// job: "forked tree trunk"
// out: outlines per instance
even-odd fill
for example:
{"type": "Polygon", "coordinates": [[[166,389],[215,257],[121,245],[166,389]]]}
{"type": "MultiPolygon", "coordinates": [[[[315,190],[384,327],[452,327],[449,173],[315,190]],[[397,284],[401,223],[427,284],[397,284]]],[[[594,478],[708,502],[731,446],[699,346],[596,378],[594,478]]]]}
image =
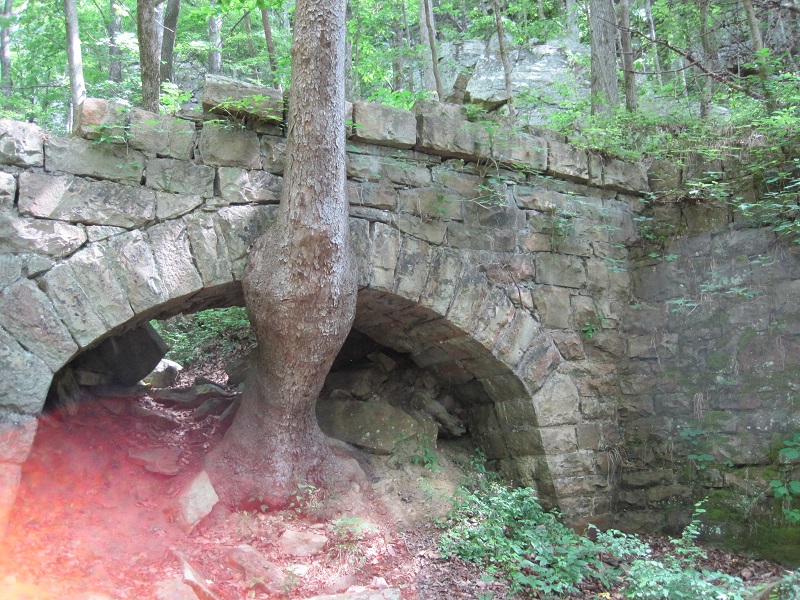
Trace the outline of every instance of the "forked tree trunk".
{"type": "Polygon", "coordinates": [[[345,0],[299,0],[296,4],[284,190],[275,223],[254,245],[243,278],[246,305],[258,343],[259,352],[247,380],[241,407],[230,429],[207,461],[207,467],[221,500],[231,506],[247,506],[255,501],[273,508],[285,507],[301,482],[324,487],[347,485],[359,472],[352,459],[337,458],[316,422],[315,405],[327,374],[350,329],[355,314],[356,272],[349,231],[348,206],[345,194],[344,74],[345,28],[345,0]]]}

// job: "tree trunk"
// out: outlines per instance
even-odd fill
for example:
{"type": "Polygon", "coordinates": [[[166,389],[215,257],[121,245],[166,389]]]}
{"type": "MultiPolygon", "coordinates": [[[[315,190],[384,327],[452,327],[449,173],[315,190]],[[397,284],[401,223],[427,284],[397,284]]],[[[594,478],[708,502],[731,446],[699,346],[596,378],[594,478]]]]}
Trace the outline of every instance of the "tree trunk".
{"type": "Polygon", "coordinates": [[[576,0],[565,0],[565,11],[566,15],[567,31],[571,39],[578,40],[580,36],[578,21],[578,9],[576,0]]]}
{"type": "Polygon", "coordinates": [[[238,507],[261,503],[273,508],[285,507],[302,482],[321,487],[348,486],[360,471],[354,461],[337,457],[318,426],[315,414],[316,401],[327,374],[353,323],[356,298],[356,272],[349,231],[348,206],[345,191],[344,73],[345,31],[345,0],[300,0],[296,3],[284,188],[275,223],[254,245],[242,280],[246,304],[258,343],[258,353],[247,380],[240,410],[220,445],[211,454],[206,465],[222,502],[238,507]]]}
{"type": "Polygon", "coordinates": [[[611,111],[616,108],[620,101],[616,65],[616,42],[617,36],[616,17],[612,0],[590,0],[591,60],[591,72],[592,114],[611,111]]]}
{"type": "Polygon", "coordinates": [[[75,134],[80,127],[82,107],[86,96],[86,92],[83,73],[81,43],[79,36],[79,29],[77,7],[77,0],[64,0],[64,5],[66,21],[68,65],[71,95],[71,108],[68,120],[68,129],[75,134]]]}
{"type": "Polygon", "coordinates": [[[159,37],[157,29],[157,21],[156,6],[161,3],[157,0],[137,0],[137,31],[139,42],[140,67],[142,84],[142,108],[152,112],[159,113],[160,87],[160,58],[159,37]]]}
{"type": "Polygon", "coordinates": [[[757,17],[751,0],[742,0],[746,15],[750,31],[751,41],[760,79],[762,83],[764,91],[764,96],[768,110],[775,110],[775,104],[769,89],[769,66],[764,53],[764,44],[759,22],[757,17]]]}
{"type": "Polygon", "coordinates": [[[109,56],[109,80],[118,83],[122,82],[122,73],[121,50],[118,43],[117,37],[121,30],[121,17],[117,9],[116,0],[110,0],[109,5],[109,18],[106,27],[109,38],[109,46],[108,50],[109,56]]]}
{"type": "Polygon", "coordinates": [[[619,0],[619,21],[620,43],[622,54],[622,59],[626,107],[629,112],[635,112],[638,107],[638,95],[634,70],[634,63],[630,25],[630,9],[628,0],[619,0]]]}
{"type": "Polygon", "coordinates": [[[277,81],[276,58],[276,52],[272,34],[270,19],[268,11],[265,9],[261,9],[261,15],[267,49],[270,72],[270,79],[268,83],[273,84],[277,81]]]}
{"type": "MultiPolygon", "coordinates": [[[[515,116],[516,112],[513,103],[513,89],[511,75],[511,69],[505,44],[505,35],[500,8],[499,0],[492,0],[492,4],[494,13],[496,30],[498,37],[499,52],[504,72],[505,91],[508,100],[507,105],[510,116],[515,116]]],[[[444,99],[441,95],[439,99],[444,99]]]]}
{"type": "Polygon", "coordinates": [[[161,58],[160,73],[161,81],[173,82],[174,78],[174,50],[176,38],[177,24],[181,6],[181,0],[167,0],[163,18],[163,33],[161,51],[161,58]]]}
{"type": "MultiPolygon", "coordinates": [[[[210,46],[208,68],[209,74],[221,74],[222,70],[222,39],[221,35],[222,25],[222,15],[213,14],[209,19],[209,38],[210,46]]],[[[212,8],[216,7],[216,2],[212,0],[212,8]]]]}
{"type": "MultiPolygon", "coordinates": [[[[651,40],[656,40],[657,36],[655,20],[653,15],[652,6],[652,0],[645,0],[644,5],[650,31],[651,40]]],[[[664,84],[660,57],[659,56],[659,52],[662,47],[659,45],[654,45],[653,52],[653,62],[659,84],[662,88],[664,84]]]]}
{"type": "MultiPolygon", "coordinates": [[[[710,40],[708,6],[709,0],[700,0],[699,10],[700,14],[700,36],[703,53],[703,61],[706,67],[710,70],[714,70],[715,66],[713,60],[710,40]]],[[[703,79],[700,102],[700,115],[702,119],[708,116],[710,104],[713,95],[714,83],[713,78],[706,75],[703,79]]]]}
{"type": "Polygon", "coordinates": [[[420,0],[420,31],[422,38],[423,45],[427,46],[430,52],[430,71],[426,70],[426,89],[436,91],[439,101],[443,100],[444,94],[441,78],[438,66],[438,57],[434,16],[432,8],[431,0],[420,0]]]}
{"type": "Polygon", "coordinates": [[[2,88],[2,95],[8,97],[11,93],[13,85],[11,69],[11,60],[10,39],[12,8],[13,0],[5,0],[2,17],[3,17],[3,25],[0,29],[0,88],[2,88]]]}

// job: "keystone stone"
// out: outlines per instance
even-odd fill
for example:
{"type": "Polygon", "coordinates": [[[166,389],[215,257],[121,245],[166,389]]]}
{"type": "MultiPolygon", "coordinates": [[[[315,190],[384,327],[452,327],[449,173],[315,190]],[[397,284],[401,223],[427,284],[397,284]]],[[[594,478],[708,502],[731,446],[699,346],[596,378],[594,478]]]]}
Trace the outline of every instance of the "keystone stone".
{"type": "Polygon", "coordinates": [[[189,245],[188,237],[185,224],[177,221],[170,221],[152,227],[147,233],[153,249],[153,255],[161,276],[161,280],[166,284],[168,296],[172,299],[177,298],[193,293],[202,287],[202,280],[196,269],[189,245]]]}

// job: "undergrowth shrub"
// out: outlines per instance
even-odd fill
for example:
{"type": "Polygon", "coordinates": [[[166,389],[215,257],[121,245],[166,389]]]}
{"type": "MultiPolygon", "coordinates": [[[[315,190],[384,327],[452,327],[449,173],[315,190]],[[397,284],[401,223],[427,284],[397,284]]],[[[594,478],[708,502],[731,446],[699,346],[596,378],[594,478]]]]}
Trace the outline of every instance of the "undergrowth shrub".
{"type": "Polygon", "coordinates": [[[672,552],[661,558],[653,558],[651,546],[637,536],[614,530],[603,532],[596,530],[596,542],[576,533],[560,522],[557,515],[543,509],[530,488],[512,488],[491,479],[472,490],[462,489],[446,521],[441,524],[444,530],[438,545],[444,557],[454,556],[481,565],[490,574],[508,581],[512,593],[539,598],[563,598],[576,591],[583,580],[594,579],[608,591],[614,586],[625,598],[647,600],[745,600],[746,587],[741,579],[723,573],[702,569],[699,562],[706,554],[694,543],[699,533],[701,505],[697,505],[694,518],[679,538],[672,540],[672,552]],[[621,567],[611,567],[602,557],[614,557],[621,567]]]}
{"type": "Polygon", "coordinates": [[[190,365],[205,354],[215,353],[224,358],[247,351],[257,343],[244,307],[230,307],[230,308],[210,309],[187,315],[180,315],[164,321],[151,321],[152,324],[170,348],[166,357],[186,366],[190,365]]]}

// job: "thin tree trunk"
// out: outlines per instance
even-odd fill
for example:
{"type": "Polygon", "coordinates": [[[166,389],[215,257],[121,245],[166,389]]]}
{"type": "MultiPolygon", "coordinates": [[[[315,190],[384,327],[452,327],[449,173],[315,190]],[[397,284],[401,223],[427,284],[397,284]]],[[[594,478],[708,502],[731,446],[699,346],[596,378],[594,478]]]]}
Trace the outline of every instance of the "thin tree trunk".
{"type": "Polygon", "coordinates": [[[577,40],[580,34],[578,24],[578,9],[576,0],[565,0],[565,10],[566,14],[567,30],[571,38],[577,40]]]}
{"type": "Polygon", "coordinates": [[[592,114],[611,111],[617,107],[620,101],[619,95],[616,64],[616,42],[617,38],[616,17],[612,0],[590,0],[591,59],[591,72],[592,114]]]}
{"type": "Polygon", "coordinates": [[[440,101],[444,100],[444,92],[438,65],[438,58],[434,17],[431,0],[420,0],[420,29],[424,44],[430,49],[430,77],[426,77],[426,87],[436,92],[440,101]]]}
{"type": "MultiPolygon", "coordinates": [[[[700,0],[700,36],[703,53],[703,60],[707,68],[713,71],[712,53],[709,35],[709,23],[708,6],[709,0],[700,0]]],[[[701,118],[706,118],[709,113],[709,109],[713,93],[713,78],[706,75],[703,79],[700,102],[700,114],[701,118]]]]}
{"type": "Polygon", "coordinates": [[[86,96],[82,62],[82,57],[77,8],[77,0],[64,0],[64,5],[66,21],[68,65],[71,94],[71,108],[68,120],[68,129],[73,133],[77,133],[80,127],[82,107],[86,96]]]}
{"type": "Polygon", "coordinates": [[[276,61],[276,52],[272,34],[272,30],[268,11],[265,9],[261,9],[261,15],[268,55],[268,59],[270,71],[270,80],[267,82],[273,84],[277,80],[276,61]]]}
{"type": "Polygon", "coordinates": [[[629,0],[619,0],[619,27],[625,92],[626,108],[629,112],[635,112],[638,107],[638,95],[634,67],[634,62],[630,27],[629,0]]]}
{"type": "Polygon", "coordinates": [[[345,46],[345,0],[299,0],[296,5],[284,188],[275,223],[253,246],[243,278],[246,305],[258,342],[258,353],[247,380],[240,410],[220,445],[210,455],[206,465],[222,502],[239,508],[256,503],[278,508],[286,506],[301,484],[348,487],[361,472],[352,459],[345,461],[333,454],[314,416],[316,401],[327,374],[350,329],[355,313],[357,287],[355,261],[350,241],[348,207],[345,191],[344,77],[345,46]]]}
{"type": "Polygon", "coordinates": [[[403,76],[404,66],[403,37],[403,32],[398,23],[394,23],[392,40],[394,46],[392,66],[393,76],[393,90],[397,91],[403,89],[404,85],[404,80],[403,76]]]}
{"type": "Polygon", "coordinates": [[[118,0],[110,0],[109,5],[109,18],[107,24],[107,31],[109,38],[109,79],[114,82],[118,83],[122,81],[122,73],[121,50],[119,46],[117,38],[121,30],[121,17],[116,4],[118,0]]]}
{"type": "Polygon", "coordinates": [[[499,52],[504,72],[505,92],[508,100],[507,105],[510,116],[515,116],[516,112],[513,103],[513,89],[511,75],[511,68],[505,44],[505,33],[502,21],[502,17],[500,9],[499,0],[492,0],[493,9],[495,18],[495,25],[498,38],[499,52]]]}
{"type": "MultiPolygon", "coordinates": [[[[652,9],[652,0],[645,0],[644,4],[649,27],[650,31],[650,35],[653,40],[657,39],[656,26],[652,9]]],[[[664,84],[661,63],[659,55],[660,46],[654,44],[653,51],[653,60],[654,70],[656,71],[659,84],[662,88],[664,84]]]]}
{"type": "Polygon", "coordinates": [[[177,26],[181,5],[181,0],[167,0],[166,6],[163,17],[163,33],[161,51],[161,55],[160,76],[162,81],[174,82],[174,50],[177,30],[177,26]]]}
{"type": "Polygon", "coordinates": [[[12,66],[11,60],[10,37],[11,21],[13,0],[5,0],[2,17],[3,17],[3,26],[0,30],[0,88],[2,88],[2,95],[6,97],[10,95],[13,87],[12,74],[11,70],[12,66]]]}
{"type": "Polygon", "coordinates": [[[759,22],[757,17],[751,0],[742,0],[748,23],[753,51],[755,55],[755,60],[764,91],[764,95],[768,110],[774,110],[775,104],[769,89],[769,67],[764,52],[764,44],[759,22]]]}
{"type": "MultiPolygon", "coordinates": [[[[410,27],[407,13],[407,9],[405,0],[401,0],[401,8],[402,12],[403,26],[405,33],[405,43],[404,50],[411,56],[411,40],[412,40],[410,27]]],[[[413,63],[410,71],[408,80],[409,86],[409,90],[412,92],[416,91],[415,78],[414,74],[416,70],[413,63]]]]}
{"type": "Polygon", "coordinates": [[[160,53],[156,8],[158,0],[137,0],[137,29],[139,44],[140,65],[142,85],[142,108],[149,111],[158,113],[160,109],[160,53]]]}
{"type": "MultiPolygon", "coordinates": [[[[222,16],[214,14],[209,17],[209,38],[210,46],[208,68],[209,74],[221,74],[222,70],[222,39],[221,35],[222,25],[222,16]]],[[[212,1],[212,8],[216,5],[216,1],[212,1]]]]}

